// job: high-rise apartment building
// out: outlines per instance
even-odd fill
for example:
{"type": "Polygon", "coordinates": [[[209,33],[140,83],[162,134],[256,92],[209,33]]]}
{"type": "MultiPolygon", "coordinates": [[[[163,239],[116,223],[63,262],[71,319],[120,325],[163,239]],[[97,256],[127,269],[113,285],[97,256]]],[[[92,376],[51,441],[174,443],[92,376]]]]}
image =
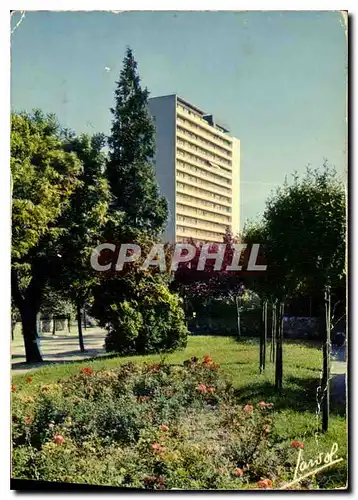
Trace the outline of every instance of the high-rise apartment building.
{"type": "Polygon", "coordinates": [[[182,242],[190,238],[207,242],[222,242],[227,227],[235,234],[239,233],[240,181],[240,141],[230,135],[228,130],[215,122],[214,116],[205,112],[174,94],[149,99],[149,109],[156,125],[156,155],[153,161],[161,194],[167,198],[169,205],[169,221],[163,239],[172,242],[182,242]]]}

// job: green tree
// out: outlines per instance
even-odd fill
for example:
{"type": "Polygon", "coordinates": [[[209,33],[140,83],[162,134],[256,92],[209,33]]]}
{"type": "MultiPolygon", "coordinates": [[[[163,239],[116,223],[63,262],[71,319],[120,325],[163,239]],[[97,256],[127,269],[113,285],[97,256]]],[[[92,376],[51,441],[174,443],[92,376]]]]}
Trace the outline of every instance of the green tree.
{"type": "Polygon", "coordinates": [[[322,298],[322,321],[326,326],[326,334],[323,346],[323,375],[321,384],[322,390],[321,395],[323,406],[323,431],[328,430],[329,398],[329,363],[331,332],[331,291],[338,288],[345,276],[346,262],[346,196],[344,184],[338,180],[336,172],[325,161],[323,169],[308,170],[301,181],[296,174],[292,185],[285,184],[268,202],[264,215],[267,238],[268,261],[273,262],[282,269],[286,280],[286,289],[292,294],[304,293],[309,294],[319,294],[322,298]]]}
{"type": "MultiPolygon", "coordinates": [[[[148,111],[148,90],[141,88],[137,65],[131,50],[128,47],[115,92],[115,103],[111,111],[113,116],[111,133],[108,139],[109,151],[106,171],[112,197],[109,213],[109,220],[106,226],[106,237],[118,245],[125,243],[139,243],[143,256],[158,239],[165,225],[167,218],[167,201],[160,195],[151,160],[155,153],[154,126],[148,111]]],[[[112,268],[113,274],[101,276],[101,284],[94,288],[94,301],[91,312],[108,330],[106,345],[108,349],[115,349],[122,352],[148,352],[168,349],[172,346],[182,344],[183,340],[182,333],[186,331],[184,320],[180,313],[181,305],[176,295],[170,293],[168,287],[170,276],[166,273],[161,273],[156,270],[141,270],[139,264],[134,263],[117,272],[112,268]],[[178,334],[178,342],[173,339],[178,334]],[[167,317],[167,323],[162,319],[167,317]]]]}
{"type": "Polygon", "coordinates": [[[70,198],[69,205],[58,221],[58,225],[66,228],[59,240],[59,250],[61,258],[58,262],[58,268],[56,274],[51,277],[52,286],[61,291],[64,296],[71,300],[75,307],[77,320],[80,348],[83,353],[85,349],[82,331],[82,320],[83,310],[90,297],[93,286],[98,283],[98,275],[90,265],[90,256],[94,248],[103,241],[103,231],[107,222],[107,215],[110,196],[107,180],[104,173],[105,157],[103,149],[105,142],[105,135],[97,134],[91,137],[84,133],[78,137],[69,134],[67,147],[68,151],[75,153],[82,165],[82,171],[78,178],[78,184],[70,198]]]}
{"type": "MultiPolygon", "coordinates": [[[[329,385],[328,381],[330,333],[330,295],[337,293],[345,280],[346,260],[346,195],[344,183],[340,182],[334,169],[325,162],[322,169],[308,169],[302,180],[295,174],[292,184],[286,183],[271,196],[267,202],[259,234],[247,231],[249,237],[260,235],[268,267],[267,272],[260,284],[256,283],[257,289],[261,286],[265,294],[272,287],[273,295],[282,301],[301,295],[319,295],[322,301],[321,316],[327,328],[323,349],[324,376],[322,382],[322,397],[325,402],[324,409],[324,431],[328,425],[328,403],[329,385]],[[326,303],[327,312],[322,304],[326,303]]],[[[282,371],[280,375],[282,383],[282,371]]]]}
{"type": "Polygon", "coordinates": [[[123,213],[123,218],[120,229],[114,225],[110,226],[110,237],[121,237],[134,238],[141,233],[145,233],[150,237],[155,238],[161,233],[166,222],[168,213],[166,199],[160,195],[151,160],[155,153],[155,146],[154,125],[148,110],[148,90],[141,88],[137,65],[130,48],[127,48],[126,54],[115,92],[115,104],[111,111],[113,117],[111,131],[108,141],[110,151],[107,166],[107,174],[113,199],[111,206],[112,211],[123,213]]]}
{"type": "Polygon", "coordinates": [[[11,170],[13,186],[12,197],[12,259],[11,274],[12,296],[21,316],[27,363],[42,361],[37,339],[37,328],[36,317],[40,309],[43,292],[58,258],[57,242],[63,230],[56,225],[56,221],[68,205],[70,196],[77,184],[77,176],[81,168],[79,160],[74,153],[65,150],[58,123],[54,115],[45,115],[38,110],[31,114],[23,113],[11,115],[11,170]]]}

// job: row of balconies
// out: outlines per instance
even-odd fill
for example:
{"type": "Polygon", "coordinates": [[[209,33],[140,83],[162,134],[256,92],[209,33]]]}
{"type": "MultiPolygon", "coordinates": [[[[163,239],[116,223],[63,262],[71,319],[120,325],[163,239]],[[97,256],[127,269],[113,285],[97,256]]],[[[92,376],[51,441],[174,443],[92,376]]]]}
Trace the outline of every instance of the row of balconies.
{"type": "Polygon", "coordinates": [[[215,202],[207,200],[207,197],[203,198],[199,197],[195,194],[190,194],[181,192],[177,190],[176,197],[176,202],[181,203],[187,206],[190,206],[194,208],[202,208],[206,210],[210,211],[214,213],[218,213],[231,214],[231,204],[229,208],[229,206],[223,205],[219,202],[215,201],[215,202]]]}
{"type": "Polygon", "coordinates": [[[181,193],[187,194],[191,194],[196,197],[206,200],[211,199],[209,200],[214,200],[223,205],[231,208],[232,204],[231,202],[231,198],[214,193],[210,190],[203,188],[196,187],[195,185],[186,180],[184,181],[177,181],[177,191],[181,193]]]}
{"type": "Polygon", "coordinates": [[[227,215],[223,215],[223,214],[196,207],[189,206],[184,203],[177,203],[176,208],[177,214],[193,216],[201,219],[222,224],[231,224],[231,216],[227,215]]]}
{"type": "Polygon", "coordinates": [[[224,187],[220,187],[205,179],[204,181],[201,177],[194,176],[187,173],[177,166],[177,180],[184,182],[189,185],[194,186],[198,186],[211,192],[215,192],[223,195],[227,197],[231,197],[232,193],[231,188],[224,187]]]}
{"type": "Polygon", "coordinates": [[[232,175],[231,171],[226,170],[210,161],[211,160],[204,159],[198,156],[188,152],[185,146],[181,149],[180,145],[177,149],[177,155],[181,160],[190,165],[194,167],[199,168],[211,174],[224,179],[231,181],[232,175]]]}
{"type": "Polygon", "coordinates": [[[201,146],[195,145],[194,141],[188,139],[182,134],[177,132],[177,145],[184,147],[187,151],[191,152],[195,155],[216,163],[231,171],[232,161],[230,160],[224,159],[216,154],[211,152],[207,149],[203,149],[201,146]]]}
{"type": "Polygon", "coordinates": [[[223,159],[225,163],[229,161],[231,165],[232,152],[225,152],[227,151],[222,152],[220,147],[214,144],[213,142],[203,138],[199,135],[191,130],[190,128],[186,126],[179,120],[177,124],[177,136],[185,139],[200,147],[203,147],[215,155],[219,155],[223,159]]]}
{"type": "Polygon", "coordinates": [[[232,143],[227,137],[224,132],[222,132],[215,128],[215,133],[213,133],[213,127],[209,125],[205,119],[195,113],[188,110],[184,107],[178,104],[177,109],[177,113],[185,122],[189,121],[197,130],[201,130],[203,134],[207,135],[211,140],[218,141],[222,144],[223,149],[230,151],[231,149],[232,143]]]}

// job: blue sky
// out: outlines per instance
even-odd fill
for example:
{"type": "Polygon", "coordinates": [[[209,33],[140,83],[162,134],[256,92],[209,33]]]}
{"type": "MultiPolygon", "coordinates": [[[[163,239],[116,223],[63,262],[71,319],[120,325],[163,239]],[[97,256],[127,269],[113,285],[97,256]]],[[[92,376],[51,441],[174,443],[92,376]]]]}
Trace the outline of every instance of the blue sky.
{"type": "Polygon", "coordinates": [[[241,141],[241,226],[247,218],[256,218],[263,210],[269,192],[295,171],[304,172],[306,165],[321,166],[325,157],[343,174],[346,168],[346,85],[347,57],[346,40],[341,15],[337,12],[127,12],[116,14],[104,12],[28,12],[12,37],[11,72],[12,107],[16,110],[30,110],[36,107],[57,114],[62,124],[80,132],[108,132],[111,118],[109,108],[113,103],[113,90],[121,67],[126,45],[130,45],[138,62],[143,85],[147,86],[152,96],[177,93],[187,100],[213,114],[241,141]]]}

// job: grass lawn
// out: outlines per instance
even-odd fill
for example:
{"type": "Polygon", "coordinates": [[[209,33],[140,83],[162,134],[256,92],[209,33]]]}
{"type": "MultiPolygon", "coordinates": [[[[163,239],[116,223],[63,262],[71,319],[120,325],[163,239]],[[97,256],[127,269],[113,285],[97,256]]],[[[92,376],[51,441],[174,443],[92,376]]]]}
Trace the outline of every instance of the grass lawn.
{"type": "MultiPolygon", "coordinates": [[[[316,346],[299,342],[285,342],[283,357],[283,390],[281,394],[277,394],[274,388],[274,365],[269,360],[270,345],[268,348],[268,358],[265,372],[261,375],[258,368],[259,354],[257,339],[238,341],[230,337],[204,336],[190,336],[187,349],[164,356],[167,362],[177,364],[193,356],[200,357],[210,355],[216,363],[220,364],[221,369],[232,382],[238,403],[243,404],[255,404],[261,401],[274,403],[274,432],[278,442],[289,442],[296,440],[304,442],[304,460],[315,459],[319,453],[330,451],[334,442],[338,444],[337,456],[345,458],[343,461],[325,470],[317,475],[317,485],[323,489],[346,486],[347,448],[347,440],[345,407],[332,402],[331,407],[330,427],[328,433],[320,434],[320,416],[316,416],[316,391],[319,381],[322,359],[321,350],[316,346]]],[[[120,357],[105,356],[91,360],[49,366],[20,375],[14,375],[11,379],[17,390],[30,395],[37,390],[37,384],[56,382],[77,373],[80,367],[87,366],[95,370],[108,370],[117,367],[119,363],[132,362],[158,362],[164,357],[159,355],[120,357]],[[28,376],[32,378],[31,384],[26,382],[28,376]]]]}

